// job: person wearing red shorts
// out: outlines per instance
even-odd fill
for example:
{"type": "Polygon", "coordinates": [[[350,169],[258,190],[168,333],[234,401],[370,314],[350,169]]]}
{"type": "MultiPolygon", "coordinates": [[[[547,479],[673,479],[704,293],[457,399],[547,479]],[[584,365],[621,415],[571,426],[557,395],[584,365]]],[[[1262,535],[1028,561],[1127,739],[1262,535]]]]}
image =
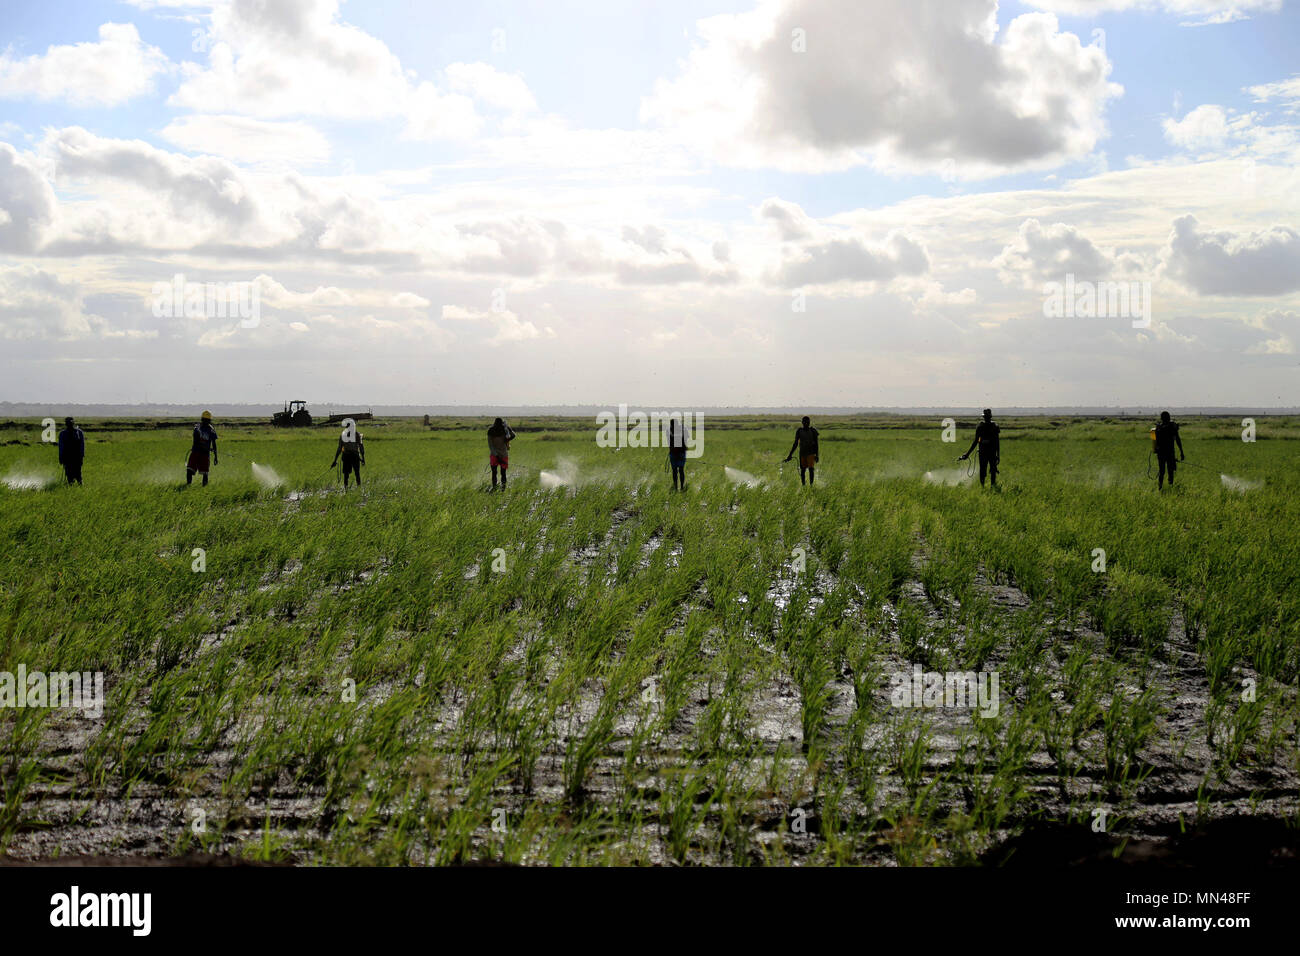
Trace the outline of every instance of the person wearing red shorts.
{"type": "Polygon", "coordinates": [[[209,463],[214,466],[217,464],[217,434],[212,425],[212,413],[206,410],[202,413],[200,422],[195,427],[193,431],[191,451],[187,460],[186,473],[186,485],[192,484],[193,477],[197,473],[202,476],[202,485],[207,486],[209,478],[209,463]]]}
{"type": "Polygon", "coordinates": [[[502,489],[506,488],[508,463],[508,454],[510,442],[516,437],[512,429],[502,418],[498,417],[488,430],[489,456],[489,463],[492,475],[492,487],[495,491],[498,481],[498,467],[500,470],[500,484],[502,489]]]}

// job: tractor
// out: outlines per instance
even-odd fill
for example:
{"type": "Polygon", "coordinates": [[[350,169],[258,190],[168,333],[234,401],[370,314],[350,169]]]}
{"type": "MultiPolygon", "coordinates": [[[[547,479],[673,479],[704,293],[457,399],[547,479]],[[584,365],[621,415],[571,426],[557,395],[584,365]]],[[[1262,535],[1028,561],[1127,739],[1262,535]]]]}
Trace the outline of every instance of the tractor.
{"type": "Polygon", "coordinates": [[[280,427],[309,427],[312,423],[312,417],[306,407],[307,403],[303,400],[294,400],[287,402],[283,411],[274,413],[272,421],[273,425],[280,427]]]}

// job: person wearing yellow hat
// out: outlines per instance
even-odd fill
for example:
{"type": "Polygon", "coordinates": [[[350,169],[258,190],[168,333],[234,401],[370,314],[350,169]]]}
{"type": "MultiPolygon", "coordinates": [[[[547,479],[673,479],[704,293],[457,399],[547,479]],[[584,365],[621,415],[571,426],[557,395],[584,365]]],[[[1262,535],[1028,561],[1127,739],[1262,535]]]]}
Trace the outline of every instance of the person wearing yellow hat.
{"type": "Polygon", "coordinates": [[[213,414],[206,410],[202,413],[200,422],[194,427],[192,446],[187,462],[186,473],[186,484],[190,485],[196,472],[202,475],[202,485],[207,486],[209,475],[209,458],[213,467],[217,464],[217,434],[211,423],[213,414]]]}

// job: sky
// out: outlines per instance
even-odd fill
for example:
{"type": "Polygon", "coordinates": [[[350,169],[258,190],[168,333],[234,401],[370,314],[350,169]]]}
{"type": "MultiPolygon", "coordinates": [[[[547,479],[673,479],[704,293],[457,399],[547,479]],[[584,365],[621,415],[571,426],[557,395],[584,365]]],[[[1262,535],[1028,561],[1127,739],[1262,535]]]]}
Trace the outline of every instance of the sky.
{"type": "Polygon", "coordinates": [[[1300,363],[1300,7],[1296,0],[833,0],[426,3],[362,0],[4,0],[0,31],[0,402],[170,403],[579,404],[609,407],[798,406],[1297,405],[1300,363]]]}

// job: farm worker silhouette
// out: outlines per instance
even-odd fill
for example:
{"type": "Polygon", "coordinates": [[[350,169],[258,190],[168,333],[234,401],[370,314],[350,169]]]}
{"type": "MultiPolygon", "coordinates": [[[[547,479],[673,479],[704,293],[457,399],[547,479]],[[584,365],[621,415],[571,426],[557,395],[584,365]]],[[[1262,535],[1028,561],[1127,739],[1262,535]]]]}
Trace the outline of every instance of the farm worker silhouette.
{"type": "Polygon", "coordinates": [[[85,437],[81,429],[75,425],[74,419],[70,416],[65,418],[65,429],[58,434],[58,449],[59,461],[63,468],[68,484],[82,484],[82,466],[85,455],[85,437]]]}
{"type": "Polygon", "coordinates": [[[349,473],[354,473],[358,487],[362,485],[361,472],[361,466],[365,464],[365,457],[363,437],[356,429],[354,423],[349,420],[342,430],[331,467],[336,467],[341,454],[343,462],[343,479],[345,490],[348,486],[349,473]]]}
{"type": "Polygon", "coordinates": [[[818,462],[818,431],[811,426],[809,417],[805,415],[802,419],[802,427],[796,430],[794,441],[784,462],[789,462],[792,458],[797,447],[799,451],[799,463],[801,484],[813,484],[815,480],[815,467],[818,462]]]}
{"type": "Polygon", "coordinates": [[[209,460],[213,467],[218,463],[217,446],[217,434],[212,425],[212,413],[206,410],[201,413],[201,421],[194,427],[192,445],[187,463],[186,474],[186,485],[192,484],[193,477],[196,472],[202,475],[202,485],[207,486],[209,477],[209,460]]]}
{"type": "Polygon", "coordinates": [[[497,488],[498,474],[500,468],[500,484],[503,490],[507,482],[508,456],[510,442],[517,436],[503,418],[497,417],[487,431],[489,450],[489,464],[491,468],[493,489],[497,488]]]}
{"type": "Polygon", "coordinates": [[[680,490],[685,492],[686,486],[684,470],[687,454],[687,436],[684,424],[676,419],[670,418],[668,422],[668,430],[667,439],[669,463],[671,467],[674,490],[678,490],[680,480],[680,490]]]}
{"type": "Polygon", "coordinates": [[[1000,426],[992,420],[992,411],[986,408],[983,412],[983,421],[977,426],[975,436],[970,447],[964,455],[960,456],[959,460],[967,460],[972,452],[978,447],[978,457],[980,469],[980,484],[984,486],[987,472],[993,487],[997,488],[997,476],[1000,459],[1000,426]]]}
{"type": "Polygon", "coordinates": [[[1178,424],[1171,419],[1170,411],[1161,411],[1160,421],[1150,432],[1158,462],[1159,473],[1157,490],[1162,489],[1167,470],[1169,485],[1173,486],[1176,466],[1174,451],[1176,445],[1181,460],[1185,460],[1178,424]]]}

